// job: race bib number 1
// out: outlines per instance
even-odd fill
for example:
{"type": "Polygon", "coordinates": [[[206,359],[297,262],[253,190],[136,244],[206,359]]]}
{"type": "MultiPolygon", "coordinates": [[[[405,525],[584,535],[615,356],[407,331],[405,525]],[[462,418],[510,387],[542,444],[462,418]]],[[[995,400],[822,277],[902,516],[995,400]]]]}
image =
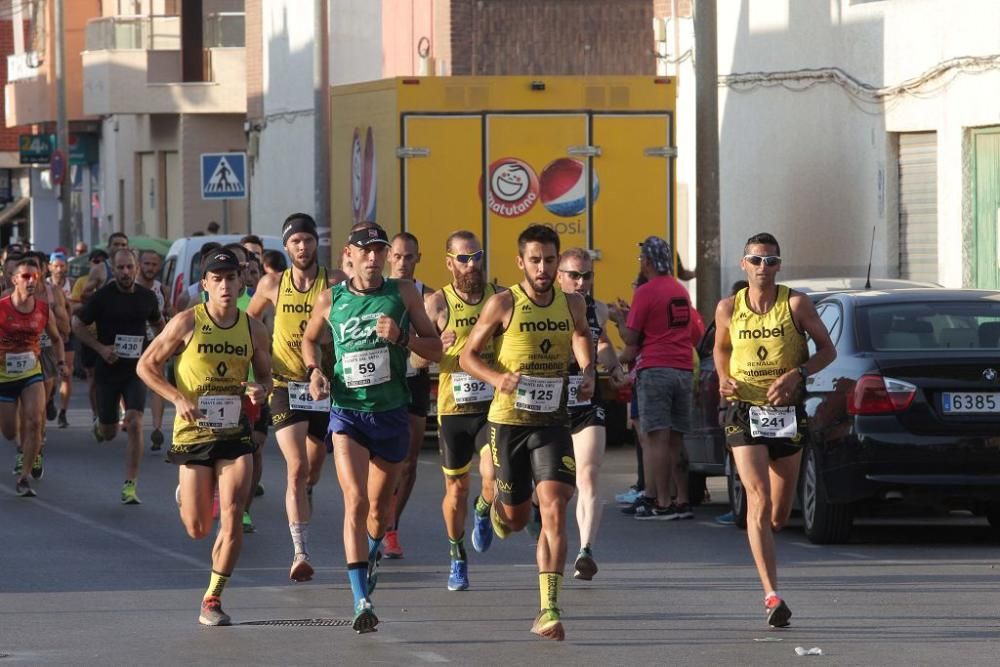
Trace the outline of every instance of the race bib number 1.
{"type": "Polygon", "coordinates": [[[12,353],[8,352],[5,356],[5,366],[7,375],[18,375],[26,372],[34,367],[36,360],[33,352],[28,351],[20,353],[12,353]]]}
{"type": "Polygon", "coordinates": [[[199,427],[209,429],[224,429],[238,427],[241,411],[241,397],[234,395],[208,395],[198,397],[198,409],[203,413],[204,417],[196,422],[199,427]]]}
{"type": "Polygon", "coordinates": [[[543,378],[521,375],[516,391],[515,407],[524,411],[545,413],[557,411],[560,406],[563,378],[543,378]]]}
{"type": "Polygon", "coordinates": [[[297,410],[323,412],[329,412],[331,406],[329,397],[322,400],[314,400],[310,392],[308,383],[293,382],[289,382],[288,386],[289,406],[291,410],[297,410]]]}
{"type": "Polygon", "coordinates": [[[114,346],[114,350],[118,357],[125,359],[139,359],[142,353],[142,349],[144,340],[144,336],[134,336],[119,334],[115,336],[114,346]]]}
{"type": "Polygon", "coordinates": [[[478,380],[466,373],[457,372],[452,374],[451,378],[453,393],[456,404],[461,405],[466,404],[483,402],[492,400],[494,393],[494,387],[485,381],[478,380]]]}
{"type": "Polygon", "coordinates": [[[343,357],[343,370],[346,387],[350,389],[377,385],[389,381],[391,375],[388,348],[382,348],[346,353],[343,357]]]}
{"type": "Polygon", "coordinates": [[[774,438],[793,438],[797,436],[797,420],[794,406],[773,407],[761,406],[750,406],[749,411],[751,437],[774,438]]]}
{"type": "Polygon", "coordinates": [[[584,376],[580,375],[570,375],[568,378],[568,384],[567,389],[568,393],[567,402],[567,407],[576,407],[591,405],[591,400],[582,401],[578,399],[577,395],[584,376]]]}

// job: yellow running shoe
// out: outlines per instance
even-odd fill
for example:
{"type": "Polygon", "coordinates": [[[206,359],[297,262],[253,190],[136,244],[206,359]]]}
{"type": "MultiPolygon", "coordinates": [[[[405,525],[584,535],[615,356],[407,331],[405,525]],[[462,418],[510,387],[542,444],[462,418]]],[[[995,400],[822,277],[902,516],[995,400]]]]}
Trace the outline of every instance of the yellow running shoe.
{"type": "Polygon", "coordinates": [[[560,615],[561,611],[557,608],[541,609],[532,626],[531,632],[544,638],[556,641],[563,641],[565,637],[565,633],[561,621],[560,615]]]}

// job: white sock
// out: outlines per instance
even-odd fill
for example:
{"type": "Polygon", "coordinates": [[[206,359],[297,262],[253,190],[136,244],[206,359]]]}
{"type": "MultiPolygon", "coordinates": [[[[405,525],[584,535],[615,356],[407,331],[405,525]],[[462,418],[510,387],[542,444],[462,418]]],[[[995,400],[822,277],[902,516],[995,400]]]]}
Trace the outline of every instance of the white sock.
{"type": "Polygon", "coordinates": [[[308,554],[307,543],[308,545],[309,522],[291,522],[289,526],[294,548],[295,555],[301,554],[308,554]]]}

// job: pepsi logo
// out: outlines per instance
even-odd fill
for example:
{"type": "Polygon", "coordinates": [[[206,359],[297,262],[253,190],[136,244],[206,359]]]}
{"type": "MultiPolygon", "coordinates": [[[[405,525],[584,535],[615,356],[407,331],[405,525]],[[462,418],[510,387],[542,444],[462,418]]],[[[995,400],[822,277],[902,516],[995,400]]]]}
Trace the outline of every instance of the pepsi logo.
{"type": "MultiPolygon", "coordinates": [[[[573,217],[581,214],[586,210],[587,204],[586,188],[587,184],[587,169],[584,162],[571,158],[559,158],[548,164],[542,171],[540,179],[540,195],[543,206],[552,214],[561,217],[573,217]]],[[[596,202],[599,192],[599,184],[596,170],[592,174],[592,199],[596,202]]]]}
{"type": "MultiPolygon", "coordinates": [[[[518,217],[528,212],[539,199],[539,183],[538,178],[531,166],[519,159],[507,157],[494,161],[489,168],[489,189],[486,194],[487,206],[494,214],[504,217],[518,217]]],[[[479,189],[482,193],[482,183],[479,189]]]]}

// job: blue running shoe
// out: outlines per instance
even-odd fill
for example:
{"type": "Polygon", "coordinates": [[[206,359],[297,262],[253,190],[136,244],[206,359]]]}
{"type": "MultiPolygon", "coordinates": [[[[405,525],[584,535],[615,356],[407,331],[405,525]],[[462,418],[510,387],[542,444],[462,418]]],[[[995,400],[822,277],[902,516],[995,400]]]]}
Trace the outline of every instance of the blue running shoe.
{"type": "Polygon", "coordinates": [[[355,608],[355,614],[353,619],[352,626],[356,633],[360,634],[377,631],[378,618],[375,614],[372,604],[368,599],[362,598],[358,602],[355,608]]]}
{"type": "Polygon", "coordinates": [[[447,587],[449,591],[463,591],[469,589],[469,584],[467,566],[467,562],[460,560],[451,560],[451,567],[447,587]]]}
{"type": "Polygon", "coordinates": [[[494,534],[493,527],[489,513],[483,516],[478,515],[474,511],[474,527],[472,535],[472,544],[475,550],[481,553],[485,552],[490,548],[494,534]]]}

